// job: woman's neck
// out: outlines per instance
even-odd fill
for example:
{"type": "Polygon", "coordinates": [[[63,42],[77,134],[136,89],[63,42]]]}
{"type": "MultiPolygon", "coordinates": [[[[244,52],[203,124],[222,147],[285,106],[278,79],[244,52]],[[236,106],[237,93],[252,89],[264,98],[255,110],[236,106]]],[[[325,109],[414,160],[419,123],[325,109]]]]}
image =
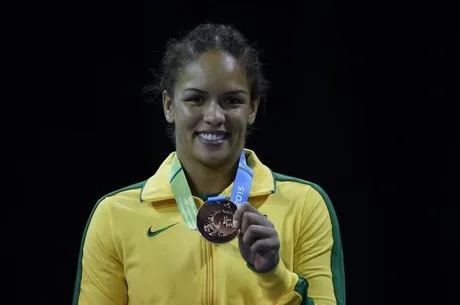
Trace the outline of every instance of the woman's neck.
{"type": "Polygon", "coordinates": [[[188,183],[193,195],[197,196],[201,195],[218,194],[222,192],[226,188],[234,181],[236,173],[238,159],[233,160],[230,162],[217,166],[208,166],[202,163],[197,162],[197,160],[192,160],[186,156],[179,154],[177,154],[186,175],[188,183]]]}

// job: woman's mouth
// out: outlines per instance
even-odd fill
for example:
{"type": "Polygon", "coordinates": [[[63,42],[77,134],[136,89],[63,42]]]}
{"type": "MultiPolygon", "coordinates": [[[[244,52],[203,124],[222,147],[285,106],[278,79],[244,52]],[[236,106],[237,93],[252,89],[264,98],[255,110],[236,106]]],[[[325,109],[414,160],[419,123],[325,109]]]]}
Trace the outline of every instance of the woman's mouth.
{"type": "Polygon", "coordinates": [[[229,138],[229,133],[223,132],[197,132],[197,135],[201,142],[207,145],[219,145],[221,144],[229,138]]]}

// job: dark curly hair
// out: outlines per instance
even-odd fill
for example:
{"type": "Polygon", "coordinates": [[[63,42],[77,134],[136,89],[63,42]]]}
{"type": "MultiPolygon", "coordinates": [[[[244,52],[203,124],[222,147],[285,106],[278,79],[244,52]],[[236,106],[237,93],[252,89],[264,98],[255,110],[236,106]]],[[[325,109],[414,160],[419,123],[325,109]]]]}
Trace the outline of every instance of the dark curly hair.
{"type": "MultiPolygon", "coordinates": [[[[221,50],[229,54],[239,61],[246,71],[250,86],[250,93],[251,101],[259,100],[264,101],[269,82],[265,79],[262,69],[262,65],[259,57],[259,53],[254,45],[251,45],[243,34],[233,26],[229,25],[209,23],[199,25],[177,38],[171,38],[167,43],[160,66],[159,70],[154,74],[155,82],[144,87],[143,94],[150,101],[161,95],[165,89],[172,97],[174,93],[174,86],[180,71],[185,65],[198,58],[201,54],[211,50],[221,50]]],[[[173,136],[175,132],[169,133],[169,136],[173,136]]]]}

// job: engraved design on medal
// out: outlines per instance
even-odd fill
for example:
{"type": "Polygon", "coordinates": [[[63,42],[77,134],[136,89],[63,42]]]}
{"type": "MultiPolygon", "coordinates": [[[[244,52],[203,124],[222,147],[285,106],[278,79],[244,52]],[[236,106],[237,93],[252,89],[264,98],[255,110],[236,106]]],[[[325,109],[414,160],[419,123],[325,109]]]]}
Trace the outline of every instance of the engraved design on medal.
{"type": "Polygon", "coordinates": [[[233,213],[228,210],[216,210],[208,217],[208,221],[206,225],[204,225],[204,229],[206,233],[207,233],[211,236],[217,236],[222,237],[227,235],[233,233],[234,230],[233,225],[233,213]]]}
{"type": "Polygon", "coordinates": [[[236,205],[227,200],[211,203],[205,203],[198,212],[197,223],[198,228],[203,237],[211,242],[220,243],[228,242],[236,236],[238,232],[233,226],[233,216],[236,209],[236,205]]]}

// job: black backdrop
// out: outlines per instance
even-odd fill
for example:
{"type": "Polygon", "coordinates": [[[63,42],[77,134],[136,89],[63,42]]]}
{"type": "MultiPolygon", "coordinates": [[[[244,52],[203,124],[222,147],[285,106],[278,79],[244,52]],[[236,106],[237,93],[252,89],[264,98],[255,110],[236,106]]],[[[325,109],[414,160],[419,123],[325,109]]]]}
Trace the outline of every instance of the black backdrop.
{"type": "Polygon", "coordinates": [[[90,2],[29,2],[9,1],[8,38],[8,86],[14,119],[6,130],[11,136],[15,165],[15,197],[8,206],[8,240],[11,246],[6,254],[14,267],[14,287],[7,293],[19,304],[67,304],[71,302],[81,236],[90,211],[99,197],[120,187],[146,179],[173,148],[164,132],[163,117],[158,104],[143,101],[140,94],[143,85],[151,81],[149,69],[156,68],[168,37],[204,21],[229,23],[237,26],[262,49],[266,74],[272,85],[264,112],[258,117],[256,133],[248,144],[274,170],[318,183],[328,192],[335,206],[341,226],[345,259],[348,303],[354,305],[399,303],[398,293],[408,300],[426,293],[423,300],[453,297],[453,286],[442,279],[420,281],[420,276],[441,266],[448,269],[443,275],[451,275],[453,254],[444,258],[438,255],[438,204],[444,203],[442,245],[448,251],[458,231],[452,205],[447,204],[450,177],[448,172],[447,129],[439,137],[433,127],[446,122],[438,119],[442,100],[449,100],[454,79],[449,78],[455,53],[453,40],[455,20],[449,8],[418,4],[410,5],[371,4],[363,1],[312,1],[300,4],[284,2],[284,6],[225,1],[217,4],[180,1],[112,3],[108,1],[90,2]],[[443,186],[445,191],[429,210],[420,211],[416,194],[428,186],[443,186]],[[421,247],[418,231],[408,223],[427,216],[433,229],[423,231],[431,247],[421,247]],[[420,268],[412,262],[427,252],[430,259],[420,268]],[[429,152],[437,163],[422,162],[421,152],[429,152]],[[429,121],[421,118],[420,109],[429,110],[429,121]],[[426,137],[435,142],[426,146],[426,137]],[[428,185],[417,183],[426,178],[428,185]]]}

